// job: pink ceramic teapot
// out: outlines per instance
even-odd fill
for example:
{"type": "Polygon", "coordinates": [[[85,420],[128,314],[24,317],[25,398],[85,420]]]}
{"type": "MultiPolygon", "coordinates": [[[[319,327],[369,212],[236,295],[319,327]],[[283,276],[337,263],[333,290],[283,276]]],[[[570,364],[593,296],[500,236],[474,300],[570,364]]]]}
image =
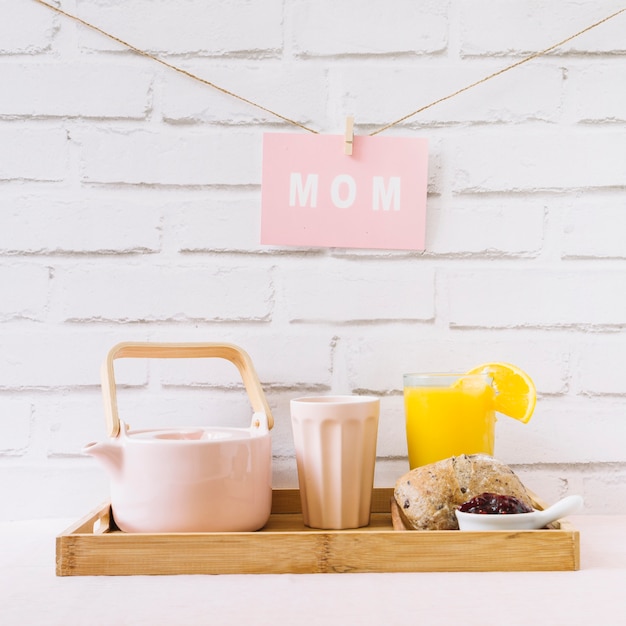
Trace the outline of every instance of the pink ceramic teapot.
{"type": "Polygon", "coordinates": [[[121,530],[128,532],[201,532],[254,531],[264,526],[270,516],[272,495],[271,476],[271,441],[269,432],[273,425],[272,416],[250,358],[242,349],[231,344],[199,343],[182,344],[120,343],[110,350],[102,368],[102,387],[109,440],[101,443],[93,442],[84,447],[84,452],[98,458],[110,475],[112,513],[116,523],[121,530]],[[119,420],[113,366],[115,358],[175,358],[220,357],[231,361],[239,370],[254,411],[250,428],[215,427],[132,431],[119,420]]]}

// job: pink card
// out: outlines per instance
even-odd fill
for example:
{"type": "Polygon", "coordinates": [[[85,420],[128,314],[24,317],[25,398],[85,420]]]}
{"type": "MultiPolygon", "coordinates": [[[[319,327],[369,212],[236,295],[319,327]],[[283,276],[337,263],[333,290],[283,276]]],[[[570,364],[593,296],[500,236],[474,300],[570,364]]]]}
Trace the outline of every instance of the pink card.
{"type": "Polygon", "coordinates": [[[427,140],[422,138],[354,136],[353,155],[344,154],[344,137],[339,135],[316,135],[281,133],[266,133],[263,140],[261,244],[277,245],[410,250],[423,250],[425,243],[428,149],[427,140]]]}

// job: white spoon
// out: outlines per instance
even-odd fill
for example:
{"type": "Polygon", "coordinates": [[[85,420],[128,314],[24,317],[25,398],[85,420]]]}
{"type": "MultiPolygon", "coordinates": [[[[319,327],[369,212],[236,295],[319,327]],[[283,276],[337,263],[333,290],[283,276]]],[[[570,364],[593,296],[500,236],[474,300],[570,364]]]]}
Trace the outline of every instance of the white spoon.
{"type": "Polygon", "coordinates": [[[580,509],[583,503],[583,498],[577,494],[566,497],[544,510],[536,510],[526,513],[504,514],[483,514],[462,512],[457,509],[456,514],[460,530],[473,531],[521,530],[539,529],[556,520],[571,514],[580,509]]]}

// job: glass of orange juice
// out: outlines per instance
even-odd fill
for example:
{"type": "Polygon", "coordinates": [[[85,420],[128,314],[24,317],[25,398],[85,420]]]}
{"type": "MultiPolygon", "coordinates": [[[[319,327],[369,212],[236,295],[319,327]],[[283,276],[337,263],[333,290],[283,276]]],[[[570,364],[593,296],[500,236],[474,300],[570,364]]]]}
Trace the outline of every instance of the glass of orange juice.
{"type": "Polygon", "coordinates": [[[404,374],[404,394],[408,456],[411,469],[454,456],[479,453],[493,455],[495,434],[494,390],[491,377],[487,374],[424,373],[426,374],[404,374]]]}

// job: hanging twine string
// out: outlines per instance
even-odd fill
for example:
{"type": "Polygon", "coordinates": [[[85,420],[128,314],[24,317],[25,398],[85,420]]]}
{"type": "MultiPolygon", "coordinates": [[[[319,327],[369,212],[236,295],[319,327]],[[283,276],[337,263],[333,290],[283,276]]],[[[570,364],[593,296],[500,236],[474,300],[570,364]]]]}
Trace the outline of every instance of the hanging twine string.
{"type": "Polygon", "coordinates": [[[280,114],[264,106],[217,85],[182,68],[166,61],[141,49],[90,23],[77,16],[67,12],[42,0],[34,0],[38,3],[87,27],[122,45],[132,51],[138,54],[148,58],[166,67],[215,89],[227,95],[237,99],[249,105],[262,110],[282,120],[309,132],[318,134],[318,131],[310,128],[294,120],[280,114]]]}
{"type": "Polygon", "coordinates": [[[431,103],[421,107],[410,113],[370,133],[371,136],[381,133],[386,130],[405,121],[410,118],[434,106],[450,99],[464,92],[504,73],[520,66],[548,53],[617,16],[626,11],[626,7],[618,11],[579,31],[563,40],[548,47],[541,51],[532,54],[514,63],[491,74],[431,103]]]}
{"type": "MultiPolygon", "coordinates": [[[[99,33],[138,54],[148,58],[168,68],[230,96],[272,115],[288,123],[314,134],[318,134],[319,132],[295,120],[291,119],[264,106],[217,85],[184,69],[147,52],[113,35],[73,14],[67,12],[43,0],[33,0],[36,2],[99,33]]],[[[578,37],[625,12],[626,6],[618,11],[588,26],[565,39],[482,78],[450,94],[421,107],[382,127],[370,133],[370,137],[379,134],[395,126],[436,105],[453,98],[477,86],[533,60],[545,55],[578,37]]]]}

